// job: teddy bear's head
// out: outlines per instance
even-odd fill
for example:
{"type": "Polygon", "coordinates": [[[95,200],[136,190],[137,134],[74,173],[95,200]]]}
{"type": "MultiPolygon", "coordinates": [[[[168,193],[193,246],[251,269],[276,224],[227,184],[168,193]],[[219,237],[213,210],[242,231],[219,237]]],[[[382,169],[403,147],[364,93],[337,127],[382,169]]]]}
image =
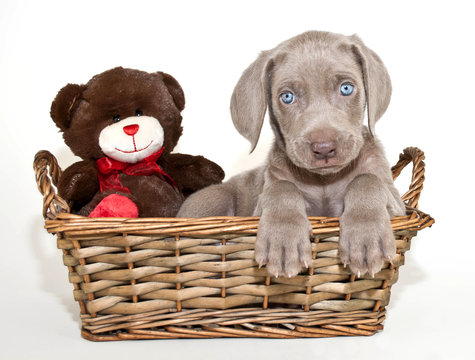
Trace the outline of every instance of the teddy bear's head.
{"type": "Polygon", "coordinates": [[[176,145],[182,133],[181,123],[182,119],[180,112],[184,109],[185,100],[183,91],[179,84],[172,76],[161,72],[151,73],[118,67],[96,75],[86,85],[69,84],[62,88],[52,103],[51,116],[53,120],[63,133],[65,143],[70,147],[74,154],[84,159],[96,160],[106,156],[122,162],[135,163],[164,148],[165,153],[171,152],[176,145]]]}

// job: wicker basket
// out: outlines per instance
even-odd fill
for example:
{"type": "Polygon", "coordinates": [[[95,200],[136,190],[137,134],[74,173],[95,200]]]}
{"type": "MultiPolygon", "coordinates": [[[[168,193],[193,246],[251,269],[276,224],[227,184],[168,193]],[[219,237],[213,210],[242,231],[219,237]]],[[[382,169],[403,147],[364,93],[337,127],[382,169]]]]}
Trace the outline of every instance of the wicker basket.
{"type": "Polygon", "coordinates": [[[96,341],[138,339],[241,337],[287,338],[371,335],[382,329],[391,288],[398,278],[398,269],[404,262],[405,251],[409,250],[412,237],[420,230],[433,224],[433,219],[416,208],[424,179],[424,153],[416,148],[407,148],[400,156],[400,160],[392,169],[395,178],[409,162],[413,162],[412,180],[409,191],[402,197],[407,205],[407,216],[391,219],[397,243],[397,257],[373,278],[366,276],[357,278],[342,266],[338,254],[339,218],[309,217],[313,228],[312,245],[313,260],[308,271],[293,278],[276,278],[269,276],[265,268],[259,269],[254,259],[254,247],[259,217],[222,217],[195,219],[163,218],[88,218],[70,214],[68,204],[56,194],[51,182],[57,184],[61,171],[54,156],[46,151],[37,152],[34,165],[38,187],[44,198],[43,211],[47,231],[56,234],[58,247],[63,253],[63,260],[69,271],[69,280],[74,286],[74,298],[80,305],[83,338],[96,341]]]}

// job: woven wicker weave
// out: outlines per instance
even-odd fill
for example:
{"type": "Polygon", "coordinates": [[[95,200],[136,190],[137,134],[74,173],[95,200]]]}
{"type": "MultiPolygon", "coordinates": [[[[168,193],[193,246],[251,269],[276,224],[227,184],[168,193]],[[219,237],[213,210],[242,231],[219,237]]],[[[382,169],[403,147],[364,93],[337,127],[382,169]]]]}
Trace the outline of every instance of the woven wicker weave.
{"type": "Polygon", "coordinates": [[[401,154],[399,162],[392,169],[395,178],[409,162],[414,163],[410,190],[402,196],[407,205],[407,216],[393,218],[391,223],[397,242],[397,257],[372,279],[369,275],[357,278],[342,266],[338,253],[339,218],[309,217],[313,228],[312,244],[313,260],[308,270],[293,278],[276,278],[269,276],[265,268],[259,269],[254,259],[254,247],[259,217],[222,217],[195,219],[161,218],[88,218],[70,214],[68,204],[57,195],[51,183],[57,184],[61,171],[54,156],[46,151],[37,152],[34,165],[38,187],[44,198],[43,211],[47,231],[56,234],[58,247],[63,253],[63,260],[69,271],[69,281],[74,285],[74,298],[80,305],[83,337],[92,340],[240,337],[298,338],[303,337],[328,337],[346,335],[371,335],[382,329],[391,288],[398,278],[398,269],[404,262],[405,253],[410,247],[412,237],[420,230],[433,224],[433,219],[417,209],[424,178],[424,153],[416,148],[408,148],[401,154]]]}

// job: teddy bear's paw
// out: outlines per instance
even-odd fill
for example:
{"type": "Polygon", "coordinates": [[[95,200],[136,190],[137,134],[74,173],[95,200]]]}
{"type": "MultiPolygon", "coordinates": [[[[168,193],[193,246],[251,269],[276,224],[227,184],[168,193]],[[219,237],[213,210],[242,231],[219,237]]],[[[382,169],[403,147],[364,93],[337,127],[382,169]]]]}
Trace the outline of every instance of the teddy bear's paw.
{"type": "Polygon", "coordinates": [[[88,216],[92,218],[105,217],[115,217],[138,218],[138,208],[136,204],[131,200],[125,196],[117,194],[111,194],[104,198],[94,209],[88,216]]]}

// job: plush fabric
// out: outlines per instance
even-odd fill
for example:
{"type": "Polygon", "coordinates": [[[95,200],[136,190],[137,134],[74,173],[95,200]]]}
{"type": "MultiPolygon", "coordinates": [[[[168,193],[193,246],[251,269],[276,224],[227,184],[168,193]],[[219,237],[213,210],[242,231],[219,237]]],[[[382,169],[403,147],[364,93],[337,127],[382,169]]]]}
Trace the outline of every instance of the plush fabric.
{"type": "Polygon", "coordinates": [[[151,73],[118,67],[96,75],[84,85],[69,84],[60,90],[51,107],[51,117],[62,132],[65,142],[82,161],[73,164],[64,171],[58,186],[59,194],[71,204],[73,212],[87,216],[97,216],[152,217],[175,216],[182,202],[187,195],[204,187],[221,182],[225,174],[218,165],[201,156],[171,153],[182,134],[181,113],[185,105],[184,93],[178,82],[170,75],[160,72],[151,73]],[[119,163],[138,164],[134,169],[144,166],[149,170],[144,172],[116,170],[111,179],[117,187],[102,189],[99,180],[102,175],[98,172],[97,160],[107,158],[119,163]],[[160,150],[159,158],[154,158],[154,166],[149,161],[160,150]],[[138,208],[135,213],[130,203],[138,208]]]}

